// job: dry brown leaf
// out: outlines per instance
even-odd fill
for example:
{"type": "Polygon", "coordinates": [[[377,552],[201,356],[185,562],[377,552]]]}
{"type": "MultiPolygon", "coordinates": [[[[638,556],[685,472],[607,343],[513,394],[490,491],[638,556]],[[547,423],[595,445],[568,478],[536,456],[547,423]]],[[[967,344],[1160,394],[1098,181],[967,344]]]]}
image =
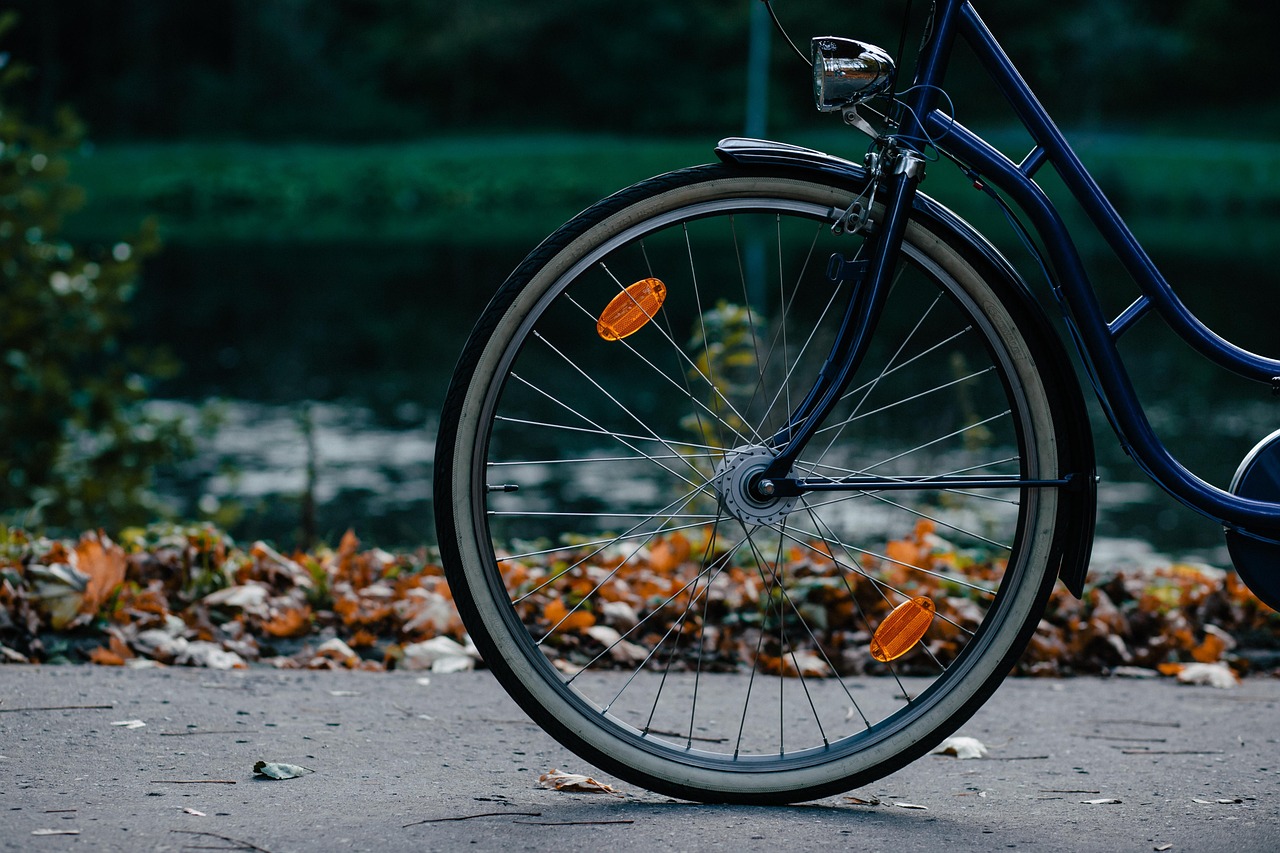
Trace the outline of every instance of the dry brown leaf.
{"type": "Polygon", "coordinates": [[[850,795],[846,795],[842,798],[847,802],[856,805],[878,806],[882,804],[880,798],[873,797],[869,799],[865,799],[850,795]]]}
{"type": "Polygon", "coordinates": [[[964,736],[952,736],[943,741],[938,747],[933,750],[933,754],[950,755],[962,759],[980,759],[987,755],[988,751],[984,744],[975,738],[964,736]]]}
{"type": "Polygon", "coordinates": [[[31,597],[38,611],[48,620],[48,624],[55,630],[72,627],[84,609],[85,594],[89,581],[89,577],[67,562],[51,562],[47,565],[30,565],[26,571],[26,578],[31,591],[31,597]]]}
{"type": "Polygon", "coordinates": [[[559,791],[575,793],[604,793],[619,796],[623,795],[611,786],[597,781],[586,775],[560,772],[557,768],[539,777],[539,782],[543,787],[559,791]]]}

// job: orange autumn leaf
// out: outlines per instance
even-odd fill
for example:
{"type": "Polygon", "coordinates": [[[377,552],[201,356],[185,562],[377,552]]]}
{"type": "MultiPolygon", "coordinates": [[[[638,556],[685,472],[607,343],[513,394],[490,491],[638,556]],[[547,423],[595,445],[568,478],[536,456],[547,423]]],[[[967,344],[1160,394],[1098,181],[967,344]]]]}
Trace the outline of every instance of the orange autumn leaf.
{"type": "Polygon", "coordinates": [[[359,629],[349,640],[347,644],[353,648],[368,648],[374,646],[378,640],[378,636],[372,632],[365,629],[359,629]]]}
{"type": "Polygon", "coordinates": [[[98,665],[113,666],[124,666],[125,659],[115,652],[105,647],[98,647],[93,649],[89,653],[90,661],[98,665]]]}
{"type": "Polygon", "coordinates": [[[902,539],[904,540],[893,540],[887,543],[886,550],[886,557],[892,562],[913,567],[918,564],[921,550],[913,541],[902,539]]]}
{"type": "Polygon", "coordinates": [[[262,630],[267,634],[273,637],[284,638],[294,638],[303,636],[310,631],[311,623],[311,608],[305,605],[301,607],[281,610],[272,619],[262,621],[262,630]]]}
{"type": "Polygon", "coordinates": [[[122,548],[101,534],[88,534],[75,546],[76,568],[89,577],[82,605],[82,612],[95,613],[106,599],[123,583],[127,564],[125,552],[122,548]]]}
{"type": "Polygon", "coordinates": [[[676,533],[655,542],[649,549],[649,566],[654,572],[666,574],[672,571],[689,558],[692,550],[689,540],[680,533],[676,533]]]}
{"type": "Polygon", "coordinates": [[[592,614],[580,608],[571,612],[560,598],[550,600],[543,610],[543,616],[552,626],[564,631],[579,630],[584,630],[594,625],[596,620],[592,614]]]}

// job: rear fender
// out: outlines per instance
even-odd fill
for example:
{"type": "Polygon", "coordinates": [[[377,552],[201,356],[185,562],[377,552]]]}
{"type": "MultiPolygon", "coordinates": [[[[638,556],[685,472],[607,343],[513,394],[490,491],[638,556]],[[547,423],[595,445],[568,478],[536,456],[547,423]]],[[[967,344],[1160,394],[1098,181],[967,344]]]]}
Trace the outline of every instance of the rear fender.
{"type": "MultiPolygon", "coordinates": [[[[949,209],[923,193],[917,193],[915,203],[916,213],[928,219],[933,230],[950,235],[958,246],[963,246],[973,255],[972,261],[984,264],[999,281],[1001,295],[1018,308],[1034,329],[1032,345],[1041,348],[1036,360],[1053,374],[1043,376],[1053,396],[1061,405],[1055,406],[1055,428],[1060,441],[1058,477],[1071,478],[1059,504],[1057,534],[1052,553],[1059,561],[1058,576],[1073,595],[1081,597],[1088,567],[1096,521],[1097,479],[1093,440],[1082,390],[1062,339],[1018,272],[986,238],[949,209]]],[[[845,182],[864,183],[867,177],[865,168],[854,163],[816,150],[773,141],[735,137],[722,140],[715,150],[722,162],[748,167],[768,167],[788,169],[845,182]]]]}

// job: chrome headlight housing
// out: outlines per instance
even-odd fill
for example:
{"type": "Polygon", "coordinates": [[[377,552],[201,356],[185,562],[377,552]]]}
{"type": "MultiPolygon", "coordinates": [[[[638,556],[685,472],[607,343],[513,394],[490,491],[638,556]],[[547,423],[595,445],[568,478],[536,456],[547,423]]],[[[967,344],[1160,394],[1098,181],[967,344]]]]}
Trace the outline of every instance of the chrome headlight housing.
{"type": "Polygon", "coordinates": [[[828,112],[855,105],[890,89],[895,78],[895,66],[888,54],[881,48],[855,40],[837,37],[824,36],[811,39],[811,52],[813,64],[815,102],[819,111],[828,112]]]}

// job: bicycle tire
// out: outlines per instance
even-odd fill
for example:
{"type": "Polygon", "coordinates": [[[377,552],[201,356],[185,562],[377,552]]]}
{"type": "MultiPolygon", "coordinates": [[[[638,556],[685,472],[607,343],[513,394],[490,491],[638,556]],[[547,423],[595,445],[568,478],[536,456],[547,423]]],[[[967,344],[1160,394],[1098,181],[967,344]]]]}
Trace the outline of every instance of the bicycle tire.
{"type": "MultiPolygon", "coordinates": [[[[565,746],[609,773],[660,793],[703,802],[776,803],[813,799],[867,784],[926,753],[970,716],[1006,676],[1036,626],[1055,578],[1059,494],[1054,488],[821,493],[750,506],[737,488],[813,381],[845,298],[840,284],[823,275],[828,248],[854,258],[864,236],[834,233],[832,226],[865,186],[785,169],[712,165],[683,170],[640,183],[589,208],[542,243],[502,285],[466,343],[443,408],[435,473],[437,531],[447,576],[464,623],[488,666],[528,715],[565,746]],[[914,596],[936,611],[923,634],[903,656],[882,662],[870,651],[889,612],[914,596]],[[605,305],[637,301],[643,280],[663,281],[661,306],[639,315],[624,304],[620,329],[606,329],[605,305]]],[[[1054,387],[1044,381],[1036,330],[981,251],[918,210],[909,222],[899,270],[865,364],[795,470],[837,477],[875,472],[897,478],[963,471],[1043,479],[1058,472],[1054,387]]]]}

